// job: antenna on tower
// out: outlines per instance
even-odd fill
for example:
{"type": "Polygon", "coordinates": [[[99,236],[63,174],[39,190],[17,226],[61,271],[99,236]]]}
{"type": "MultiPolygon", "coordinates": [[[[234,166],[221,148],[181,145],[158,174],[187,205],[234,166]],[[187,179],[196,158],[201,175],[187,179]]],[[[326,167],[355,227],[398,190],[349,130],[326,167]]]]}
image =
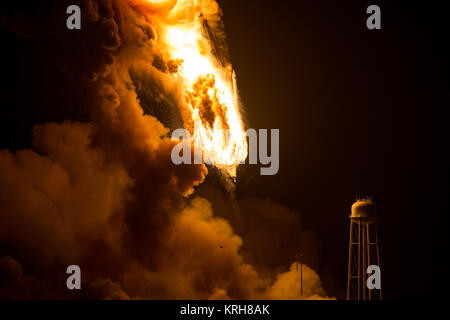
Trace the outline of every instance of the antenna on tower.
{"type": "Polygon", "coordinates": [[[303,275],[302,271],[303,267],[303,263],[302,261],[303,255],[299,253],[297,253],[296,256],[296,261],[297,275],[299,271],[299,265],[300,267],[300,294],[302,297],[303,293],[303,275]]]}

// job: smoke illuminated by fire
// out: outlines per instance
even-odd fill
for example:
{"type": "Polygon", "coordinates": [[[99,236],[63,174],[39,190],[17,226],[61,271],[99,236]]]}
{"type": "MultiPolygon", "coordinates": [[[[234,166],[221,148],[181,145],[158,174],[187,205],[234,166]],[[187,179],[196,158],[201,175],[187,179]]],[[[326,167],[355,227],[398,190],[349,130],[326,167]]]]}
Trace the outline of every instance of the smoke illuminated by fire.
{"type": "MultiPolygon", "coordinates": [[[[6,29],[6,45],[21,60],[42,61],[42,65],[19,67],[32,79],[37,70],[48,70],[50,75],[38,81],[20,82],[20,89],[34,98],[43,93],[48,107],[47,114],[54,112],[58,117],[43,118],[43,124],[33,125],[31,140],[33,148],[0,151],[0,280],[0,298],[13,299],[318,299],[328,297],[314,268],[303,266],[303,296],[299,290],[294,258],[296,252],[303,252],[307,265],[315,265],[317,248],[315,233],[304,229],[300,214],[269,199],[243,197],[239,199],[204,181],[208,172],[205,164],[175,165],[171,160],[171,153],[176,143],[169,138],[169,130],[182,125],[192,133],[193,144],[216,166],[235,179],[237,165],[247,156],[247,142],[240,113],[234,72],[228,62],[220,9],[214,0],[85,0],[82,7],[84,27],[76,32],[57,32],[38,28],[42,11],[28,9],[28,3],[16,2],[19,12],[30,12],[35,23],[18,28],[14,14],[6,19],[15,33],[28,35],[21,46],[14,47],[15,34],[6,29]],[[70,264],[82,267],[82,290],[66,290],[66,269],[70,264]],[[68,97],[72,98],[62,104],[61,96],[68,97]]],[[[52,12],[64,12],[65,1],[52,0],[52,12]]],[[[18,104],[33,115],[34,105],[26,106],[19,99],[18,104]]],[[[60,25],[60,18],[49,17],[51,25],[60,25]]]]}
{"type": "MultiPolygon", "coordinates": [[[[231,177],[235,179],[237,166],[247,158],[247,145],[246,136],[240,114],[234,72],[230,65],[224,66],[217,60],[213,53],[213,49],[203,25],[204,21],[201,14],[201,8],[209,6],[217,6],[216,2],[200,1],[178,1],[175,6],[167,11],[167,20],[160,25],[162,34],[157,44],[163,46],[167,56],[166,59],[178,64],[172,71],[173,76],[181,80],[192,121],[191,125],[185,124],[189,129],[194,131],[192,137],[194,146],[203,152],[204,159],[209,161],[217,167],[226,170],[231,177]]],[[[146,2],[160,5],[169,4],[174,1],[152,1],[146,2]]]]}

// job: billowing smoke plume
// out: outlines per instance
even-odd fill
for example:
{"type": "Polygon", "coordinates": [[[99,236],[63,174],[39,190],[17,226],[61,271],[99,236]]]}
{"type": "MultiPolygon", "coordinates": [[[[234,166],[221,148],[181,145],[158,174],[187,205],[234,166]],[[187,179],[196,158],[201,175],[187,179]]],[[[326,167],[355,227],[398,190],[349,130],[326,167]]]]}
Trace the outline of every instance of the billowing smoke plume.
{"type": "MultiPolygon", "coordinates": [[[[256,299],[313,299],[326,297],[317,273],[305,265],[303,269],[304,295],[300,297],[294,253],[300,249],[314,262],[316,249],[314,236],[301,230],[300,215],[269,200],[249,199],[235,200],[213,188],[193,192],[203,182],[208,171],[205,165],[173,165],[170,156],[173,145],[169,137],[169,128],[183,125],[185,118],[178,105],[185,97],[170,74],[177,71],[177,62],[166,58],[158,43],[158,25],[176,4],[176,0],[151,5],[152,1],[86,0],[81,3],[83,22],[82,30],[70,33],[59,14],[39,30],[58,53],[58,60],[49,68],[56,68],[62,84],[81,95],[76,97],[81,116],[66,115],[67,120],[36,125],[32,131],[32,148],[15,151],[0,150],[0,298],[42,298],[137,299],[141,298],[256,299]],[[73,292],[65,288],[66,266],[79,265],[82,271],[82,290],[73,292]]],[[[186,15],[169,19],[190,19],[200,8],[221,57],[226,60],[227,51],[218,4],[213,1],[198,1],[197,6],[189,6],[192,1],[178,0],[186,5],[186,15]]],[[[37,37],[32,26],[17,25],[14,13],[1,19],[2,25],[20,36],[37,37]]],[[[62,0],[43,4],[55,12],[64,12],[68,4],[62,0]]],[[[48,90],[45,95],[52,98],[56,93],[48,90]]]]}

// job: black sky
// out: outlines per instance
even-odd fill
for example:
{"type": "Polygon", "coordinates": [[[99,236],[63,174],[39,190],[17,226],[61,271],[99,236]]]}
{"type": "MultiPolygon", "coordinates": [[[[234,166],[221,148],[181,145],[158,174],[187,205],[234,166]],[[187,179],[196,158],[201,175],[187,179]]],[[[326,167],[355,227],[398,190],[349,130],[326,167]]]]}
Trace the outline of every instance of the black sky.
{"type": "Polygon", "coordinates": [[[307,226],[317,231],[321,242],[321,263],[319,267],[326,290],[344,298],[348,249],[348,217],[351,205],[357,196],[372,195],[379,210],[384,298],[411,298],[436,297],[438,284],[432,276],[436,271],[432,254],[437,244],[435,219],[432,223],[429,216],[435,212],[431,198],[435,188],[432,112],[442,105],[436,94],[443,86],[439,81],[441,68],[438,49],[444,38],[438,26],[439,7],[416,5],[411,2],[376,2],[382,11],[382,29],[373,31],[366,29],[366,8],[373,2],[363,1],[283,1],[221,0],[233,65],[237,72],[240,95],[246,109],[248,126],[255,128],[280,128],[280,174],[271,177],[252,175],[252,179],[239,182],[239,195],[267,196],[301,212],[307,226]]]}

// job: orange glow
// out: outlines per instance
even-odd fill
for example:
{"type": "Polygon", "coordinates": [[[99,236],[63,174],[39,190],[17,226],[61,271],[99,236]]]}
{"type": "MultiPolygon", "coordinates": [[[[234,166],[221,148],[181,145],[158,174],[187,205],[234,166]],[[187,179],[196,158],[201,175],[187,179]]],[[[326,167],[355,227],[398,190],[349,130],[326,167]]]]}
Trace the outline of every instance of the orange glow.
{"type": "MultiPolygon", "coordinates": [[[[193,125],[193,143],[196,148],[201,148],[205,160],[209,160],[216,167],[225,170],[232,178],[236,178],[236,170],[240,162],[244,161],[247,156],[247,144],[246,135],[239,111],[237,92],[235,88],[235,76],[230,66],[224,67],[217,61],[203,27],[203,22],[198,11],[200,4],[192,0],[179,0],[168,15],[166,22],[162,24],[159,41],[167,55],[168,60],[180,61],[179,71],[173,74],[182,84],[193,125]]],[[[149,1],[155,4],[155,0],[149,1]]],[[[164,3],[168,1],[156,1],[164,3]]]]}

